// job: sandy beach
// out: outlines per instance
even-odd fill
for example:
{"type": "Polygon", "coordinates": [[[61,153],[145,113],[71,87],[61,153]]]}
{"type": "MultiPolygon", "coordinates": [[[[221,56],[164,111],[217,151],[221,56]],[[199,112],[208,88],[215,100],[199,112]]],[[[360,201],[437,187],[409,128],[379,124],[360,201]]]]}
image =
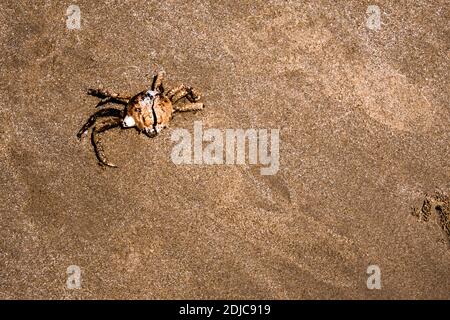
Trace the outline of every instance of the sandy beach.
{"type": "Polygon", "coordinates": [[[450,235],[447,231],[450,188],[450,109],[449,105],[450,5],[448,0],[426,1],[210,1],[23,1],[3,0],[0,4],[0,91],[0,182],[0,299],[450,299],[450,235]],[[89,88],[102,87],[132,95],[148,88],[155,70],[164,70],[167,89],[183,82],[201,91],[205,110],[175,115],[169,127],[151,139],[133,129],[115,129],[102,134],[106,154],[120,168],[108,170],[99,166],[89,139],[77,140],[76,133],[94,111],[99,99],[86,94],[89,88]],[[171,159],[173,130],[184,129],[193,134],[195,121],[200,121],[204,129],[256,129],[279,130],[279,169],[273,174],[261,175],[262,164],[175,164],[171,159]],[[66,9],[72,4],[80,8],[80,28],[68,29],[66,9]],[[81,268],[81,286],[75,289],[67,288],[68,266],[81,268]],[[381,289],[368,289],[368,267],[376,265],[381,273],[381,289]],[[370,4],[379,7],[379,26],[374,11],[367,11],[370,4]]]}

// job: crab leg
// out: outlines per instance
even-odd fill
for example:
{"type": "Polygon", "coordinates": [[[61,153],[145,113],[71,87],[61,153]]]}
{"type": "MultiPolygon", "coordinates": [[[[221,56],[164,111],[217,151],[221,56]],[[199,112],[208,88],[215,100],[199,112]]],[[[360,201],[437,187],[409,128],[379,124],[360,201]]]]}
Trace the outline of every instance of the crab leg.
{"type": "Polygon", "coordinates": [[[131,95],[117,93],[111,92],[108,90],[100,88],[96,89],[89,89],[87,94],[101,98],[110,98],[122,100],[127,100],[131,99],[131,95]]]}
{"type": "Polygon", "coordinates": [[[167,97],[174,103],[185,97],[191,102],[193,103],[199,101],[200,97],[199,93],[194,90],[193,88],[182,85],[184,84],[172,89],[167,93],[167,97]]]}
{"type": "Polygon", "coordinates": [[[154,76],[152,86],[152,90],[154,90],[158,91],[162,94],[164,93],[164,89],[162,84],[163,78],[163,72],[159,72],[154,76]]]}
{"type": "Polygon", "coordinates": [[[121,118],[112,118],[109,122],[105,122],[98,126],[95,126],[92,131],[91,138],[92,145],[93,144],[96,156],[101,165],[112,167],[118,167],[107,160],[100,137],[98,134],[119,126],[120,126],[121,122],[121,118]]]}
{"type": "Polygon", "coordinates": [[[177,112],[185,112],[201,110],[204,108],[204,104],[200,102],[195,102],[197,103],[190,103],[174,105],[174,110],[177,112]]]}
{"type": "Polygon", "coordinates": [[[126,105],[131,98],[131,96],[125,94],[121,94],[110,92],[101,88],[97,89],[89,89],[87,94],[97,97],[101,99],[99,103],[95,106],[98,107],[105,104],[109,102],[117,103],[126,105]]]}
{"type": "Polygon", "coordinates": [[[111,108],[107,108],[109,109],[103,109],[96,112],[91,116],[79,131],[77,134],[77,138],[81,138],[95,122],[97,118],[104,117],[110,117],[110,116],[114,117],[118,117],[122,118],[123,114],[123,111],[117,109],[111,108]]]}

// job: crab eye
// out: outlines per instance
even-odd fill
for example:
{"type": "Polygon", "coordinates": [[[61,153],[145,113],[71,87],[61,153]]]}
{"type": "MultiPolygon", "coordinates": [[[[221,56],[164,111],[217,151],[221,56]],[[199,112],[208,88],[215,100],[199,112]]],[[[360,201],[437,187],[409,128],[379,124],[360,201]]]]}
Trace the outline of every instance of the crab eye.
{"type": "Polygon", "coordinates": [[[141,111],[141,108],[136,108],[135,110],[136,112],[141,113],[142,109],[141,111]]]}

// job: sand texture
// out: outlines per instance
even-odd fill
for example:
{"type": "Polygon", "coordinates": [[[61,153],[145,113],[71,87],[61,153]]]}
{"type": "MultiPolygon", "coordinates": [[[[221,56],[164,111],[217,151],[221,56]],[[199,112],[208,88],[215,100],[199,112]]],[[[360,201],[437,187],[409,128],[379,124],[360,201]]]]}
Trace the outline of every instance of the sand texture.
{"type": "Polygon", "coordinates": [[[450,237],[448,233],[448,198],[450,194],[450,102],[449,71],[450,45],[450,2],[446,0],[426,1],[195,1],[75,1],[81,10],[81,30],[68,30],[66,24],[67,1],[0,1],[0,183],[0,298],[5,299],[181,299],[260,299],[450,299],[450,237]],[[167,87],[185,82],[203,92],[204,111],[178,115],[158,137],[150,139],[134,130],[112,130],[102,135],[106,153],[119,169],[104,169],[98,165],[89,139],[80,142],[75,134],[94,111],[98,99],[85,94],[89,88],[103,87],[120,92],[136,93],[149,87],[154,70],[165,70],[167,87]],[[280,167],[276,175],[260,175],[260,165],[175,165],[171,159],[173,129],[184,128],[192,133],[194,121],[202,121],[203,128],[253,128],[280,129],[280,167]],[[381,28],[373,31],[366,26],[367,6],[376,3],[381,9],[381,28]],[[67,267],[72,265],[80,266],[82,274],[81,289],[67,289],[67,267]],[[370,264],[381,269],[382,290],[369,290],[366,283],[370,264]]]}

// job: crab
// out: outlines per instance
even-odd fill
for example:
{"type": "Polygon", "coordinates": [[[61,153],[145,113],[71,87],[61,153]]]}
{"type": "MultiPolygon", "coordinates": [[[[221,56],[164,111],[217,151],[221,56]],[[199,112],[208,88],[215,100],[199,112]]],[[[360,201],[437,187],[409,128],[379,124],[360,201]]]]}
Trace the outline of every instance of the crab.
{"type": "Polygon", "coordinates": [[[126,106],[120,110],[116,108],[103,108],[93,114],[82,127],[76,135],[80,139],[87,135],[89,129],[93,127],[91,134],[91,142],[94,148],[96,156],[100,165],[110,167],[118,167],[114,164],[109,162],[105,154],[99,134],[111,129],[118,127],[125,129],[130,128],[135,128],[140,132],[151,138],[155,137],[161,130],[167,127],[172,118],[174,113],[202,110],[204,106],[200,99],[199,93],[192,88],[182,84],[165,92],[162,84],[163,78],[163,73],[159,72],[153,77],[153,81],[150,88],[133,96],[111,92],[102,88],[88,90],[88,94],[97,97],[101,99],[97,107],[110,103],[120,104],[126,106]],[[188,101],[184,103],[180,103],[184,98],[188,101]]]}

